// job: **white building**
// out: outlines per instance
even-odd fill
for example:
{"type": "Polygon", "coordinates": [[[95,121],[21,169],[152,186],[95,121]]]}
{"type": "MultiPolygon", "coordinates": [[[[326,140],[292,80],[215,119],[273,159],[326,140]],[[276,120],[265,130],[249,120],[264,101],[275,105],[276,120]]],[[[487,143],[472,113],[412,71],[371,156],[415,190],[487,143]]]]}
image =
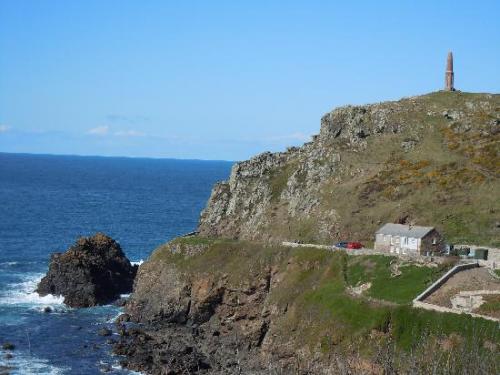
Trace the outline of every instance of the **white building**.
{"type": "Polygon", "coordinates": [[[436,231],[434,227],[427,227],[402,224],[396,224],[388,223],[381,227],[376,233],[375,245],[374,247],[376,251],[407,255],[433,255],[443,253],[445,246],[442,236],[436,231]]]}

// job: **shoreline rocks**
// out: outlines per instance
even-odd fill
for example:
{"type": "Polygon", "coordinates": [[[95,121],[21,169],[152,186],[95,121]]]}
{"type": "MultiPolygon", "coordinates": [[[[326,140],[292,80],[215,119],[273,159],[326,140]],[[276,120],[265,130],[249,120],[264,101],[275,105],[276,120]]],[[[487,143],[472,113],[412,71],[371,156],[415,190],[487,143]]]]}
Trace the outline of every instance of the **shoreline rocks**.
{"type": "Polygon", "coordinates": [[[5,342],[2,344],[2,348],[3,350],[7,350],[11,351],[15,349],[15,345],[9,342],[5,342]]]}
{"type": "Polygon", "coordinates": [[[71,307],[88,307],[106,304],[119,299],[121,294],[126,294],[131,292],[138,266],[132,265],[125,255],[117,242],[103,233],[98,233],[90,237],[81,237],[64,253],[54,253],[51,257],[48,273],[40,282],[36,290],[42,297],[49,294],[56,295],[63,295],[64,303],[71,307]]]}

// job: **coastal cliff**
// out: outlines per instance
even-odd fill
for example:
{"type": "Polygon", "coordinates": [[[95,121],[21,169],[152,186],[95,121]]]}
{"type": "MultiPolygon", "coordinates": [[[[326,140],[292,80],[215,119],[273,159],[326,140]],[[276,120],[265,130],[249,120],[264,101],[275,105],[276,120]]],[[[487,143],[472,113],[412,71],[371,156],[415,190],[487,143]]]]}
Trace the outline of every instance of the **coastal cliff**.
{"type": "Polygon", "coordinates": [[[199,228],[200,234],[206,236],[270,241],[295,240],[328,244],[336,240],[355,239],[370,242],[376,229],[384,222],[397,222],[436,226],[452,242],[470,242],[487,245],[500,245],[500,187],[499,178],[500,159],[498,153],[500,138],[500,95],[453,92],[437,92],[427,95],[370,105],[341,107],[322,116],[320,133],[301,147],[290,148],[285,152],[265,153],[234,165],[229,180],[218,184],[214,187],[206,209],[202,212],[199,228]]]}
{"type": "Polygon", "coordinates": [[[446,368],[450,373],[485,374],[496,373],[500,364],[498,348],[500,334],[496,322],[474,319],[466,315],[444,314],[410,308],[408,304],[417,294],[445,271],[446,265],[439,267],[396,262],[395,258],[378,255],[350,257],[344,252],[333,252],[311,248],[292,248],[253,242],[189,237],[177,239],[155,250],[149,260],[140,266],[133,293],[127,304],[127,318],[140,325],[131,324],[121,341],[114,345],[115,353],[126,356],[122,364],[131,369],[151,374],[383,374],[409,373],[418,374],[441,373],[435,368],[446,368]],[[358,285],[370,285],[369,290],[359,291],[358,285]],[[399,276],[394,277],[391,270],[397,265],[399,276]]]}
{"type": "Polygon", "coordinates": [[[499,181],[500,95],[439,92],[393,102],[339,108],[322,116],[320,133],[303,146],[276,153],[265,153],[234,165],[229,180],[217,184],[200,219],[199,235],[175,239],[154,251],[150,259],[140,266],[126,310],[132,325],[114,347],[115,353],[125,356],[123,366],[152,374],[208,373],[213,374],[351,374],[442,373],[461,373],[476,374],[497,373],[500,368],[500,332],[496,323],[463,315],[445,314],[414,309],[409,306],[413,298],[444,273],[449,265],[418,264],[380,255],[349,256],[344,252],[332,252],[315,248],[289,248],[280,244],[284,239],[328,244],[337,239],[371,240],[376,227],[388,221],[436,226],[451,241],[469,241],[479,244],[500,244],[500,186],[499,181]]]}

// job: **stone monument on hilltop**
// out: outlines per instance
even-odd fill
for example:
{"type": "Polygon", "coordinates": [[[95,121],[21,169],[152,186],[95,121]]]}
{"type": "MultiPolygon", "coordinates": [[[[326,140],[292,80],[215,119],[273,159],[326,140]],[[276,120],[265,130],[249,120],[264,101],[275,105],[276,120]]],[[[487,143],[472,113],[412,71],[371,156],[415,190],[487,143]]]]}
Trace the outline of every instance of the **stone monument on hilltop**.
{"type": "Polygon", "coordinates": [[[453,60],[453,55],[451,51],[448,54],[447,59],[447,63],[445,75],[445,91],[455,91],[454,84],[453,60]]]}

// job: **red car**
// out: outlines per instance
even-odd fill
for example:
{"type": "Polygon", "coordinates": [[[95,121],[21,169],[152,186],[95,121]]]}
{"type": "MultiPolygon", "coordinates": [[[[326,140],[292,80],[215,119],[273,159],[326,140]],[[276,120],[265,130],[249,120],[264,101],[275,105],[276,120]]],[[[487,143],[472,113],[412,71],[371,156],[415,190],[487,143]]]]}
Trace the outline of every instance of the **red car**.
{"type": "Polygon", "coordinates": [[[359,249],[363,248],[363,244],[362,244],[359,242],[348,242],[347,247],[347,249],[359,249]]]}

